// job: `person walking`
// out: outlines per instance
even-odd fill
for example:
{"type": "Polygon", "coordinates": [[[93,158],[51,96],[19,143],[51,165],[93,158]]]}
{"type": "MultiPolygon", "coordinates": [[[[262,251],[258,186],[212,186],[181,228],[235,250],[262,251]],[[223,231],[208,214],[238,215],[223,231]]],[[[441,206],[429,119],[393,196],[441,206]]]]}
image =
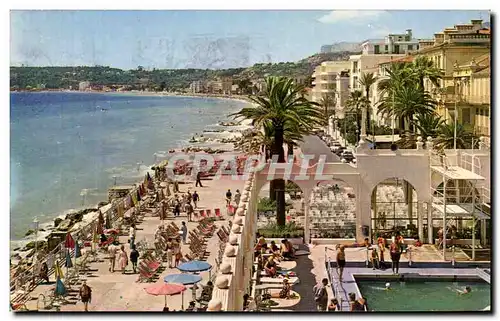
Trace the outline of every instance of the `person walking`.
{"type": "Polygon", "coordinates": [[[172,268],[173,266],[173,252],[174,248],[173,247],[173,242],[172,238],[168,238],[166,245],[167,260],[169,268],[172,268]]]}
{"type": "Polygon", "coordinates": [[[186,244],[188,229],[187,231],[187,226],[185,222],[184,221],[181,223],[181,227],[180,229],[182,233],[182,240],[183,244],[186,244]]]}
{"type": "Polygon", "coordinates": [[[230,205],[232,197],[232,194],[229,188],[228,191],[226,193],[226,199],[227,205],[230,205]]]}
{"type": "Polygon", "coordinates": [[[125,275],[125,269],[128,264],[128,256],[126,251],[125,250],[124,245],[121,245],[119,256],[119,265],[123,275],[124,273],[125,275]]]}
{"type": "Polygon", "coordinates": [[[129,230],[129,238],[130,248],[131,248],[135,245],[136,231],[136,227],[134,223],[132,223],[129,230]]]}
{"type": "Polygon", "coordinates": [[[46,283],[49,283],[49,279],[48,274],[49,270],[48,266],[46,262],[43,262],[40,269],[39,276],[41,279],[46,281],[46,283]]]}
{"type": "Polygon", "coordinates": [[[192,198],[194,205],[195,210],[197,207],[197,205],[200,199],[199,195],[196,190],[195,192],[194,190],[193,196],[192,194],[192,198]]]}
{"type": "Polygon", "coordinates": [[[316,303],[317,311],[326,311],[328,303],[328,294],[326,288],[328,284],[328,279],[324,278],[321,283],[316,284],[313,289],[314,297],[314,299],[316,303]]]}
{"type": "Polygon", "coordinates": [[[79,293],[81,300],[84,304],[84,311],[88,312],[88,303],[91,302],[91,295],[92,291],[90,287],[87,285],[85,279],[79,291],[79,293]]]}
{"type": "Polygon", "coordinates": [[[136,248],[135,244],[134,244],[131,249],[130,256],[130,261],[132,262],[133,272],[136,273],[137,266],[139,255],[139,253],[136,248]]]}
{"type": "Polygon", "coordinates": [[[198,171],[196,175],[196,180],[195,187],[203,187],[201,180],[201,172],[198,171]]]}
{"type": "Polygon", "coordinates": [[[238,206],[241,198],[241,194],[239,190],[240,189],[237,189],[234,196],[234,200],[236,204],[236,206],[238,206]]]}

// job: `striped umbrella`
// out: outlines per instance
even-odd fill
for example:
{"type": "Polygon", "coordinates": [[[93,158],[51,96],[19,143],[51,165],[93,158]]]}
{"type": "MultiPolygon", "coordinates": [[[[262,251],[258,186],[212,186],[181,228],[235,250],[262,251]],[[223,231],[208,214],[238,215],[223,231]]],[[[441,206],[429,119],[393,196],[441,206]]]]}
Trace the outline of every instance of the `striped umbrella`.
{"type": "Polygon", "coordinates": [[[66,252],[66,257],[65,266],[67,269],[73,267],[73,265],[71,257],[70,251],[69,248],[66,252]]]}

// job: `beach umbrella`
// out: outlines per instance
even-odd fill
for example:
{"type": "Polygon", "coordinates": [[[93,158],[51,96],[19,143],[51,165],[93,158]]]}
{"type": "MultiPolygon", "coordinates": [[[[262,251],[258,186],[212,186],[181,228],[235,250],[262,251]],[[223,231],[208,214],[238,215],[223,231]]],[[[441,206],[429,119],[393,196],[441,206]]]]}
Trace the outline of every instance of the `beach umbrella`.
{"type": "Polygon", "coordinates": [[[65,296],[67,293],[66,288],[61,280],[62,279],[58,276],[56,279],[56,286],[54,292],[55,295],[58,296],[65,296]]]}
{"type": "Polygon", "coordinates": [[[65,244],[65,248],[74,248],[75,246],[75,242],[73,238],[69,232],[66,235],[65,244]]]}
{"type": "Polygon", "coordinates": [[[56,263],[55,261],[54,268],[54,273],[57,279],[58,278],[64,278],[64,275],[60,267],[59,261],[57,261],[56,263]]]}
{"type": "Polygon", "coordinates": [[[175,295],[181,293],[182,293],[186,290],[185,286],[181,284],[169,283],[157,283],[143,289],[148,293],[148,294],[156,296],[161,295],[165,296],[165,308],[167,305],[167,296],[175,295]]]}
{"type": "Polygon", "coordinates": [[[73,267],[73,264],[71,258],[70,250],[69,249],[66,251],[66,255],[65,266],[67,269],[73,267]]]}
{"type": "Polygon", "coordinates": [[[207,271],[211,269],[213,267],[208,262],[196,260],[192,260],[181,264],[176,268],[183,272],[198,272],[207,271]]]}
{"type": "Polygon", "coordinates": [[[76,241],[75,244],[75,251],[74,255],[75,259],[79,257],[81,257],[81,253],[80,248],[78,241],[76,241]]]}
{"type": "MultiPolygon", "coordinates": [[[[188,274],[172,274],[164,277],[164,281],[167,283],[175,283],[185,285],[193,285],[201,281],[202,277],[198,275],[188,274]]],[[[184,297],[182,292],[182,296],[181,300],[182,304],[182,309],[184,309],[184,297]]]]}
{"type": "Polygon", "coordinates": [[[133,207],[137,206],[137,195],[136,193],[132,193],[131,198],[131,207],[133,207]]]}
{"type": "Polygon", "coordinates": [[[99,211],[97,226],[97,232],[99,235],[103,233],[104,223],[104,219],[103,215],[101,211],[99,211]]]}
{"type": "Polygon", "coordinates": [[[142,197],[141,199],[141,195],[140,191],[141,187],[137,190],[136,197],[137,201],[141,201],[142,197]]]}

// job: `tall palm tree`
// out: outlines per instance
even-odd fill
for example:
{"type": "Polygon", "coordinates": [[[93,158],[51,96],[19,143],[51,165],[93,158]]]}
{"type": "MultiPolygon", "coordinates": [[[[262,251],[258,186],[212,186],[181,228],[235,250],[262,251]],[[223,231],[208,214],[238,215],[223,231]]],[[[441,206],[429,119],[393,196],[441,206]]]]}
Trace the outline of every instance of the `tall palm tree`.
{"type": "MultiPolygon", "coordinates": [[[[238,118],[252,119],[257,127],[264,126],[268,121],[272,126],[274,130],[274,142],[272,150],[273,155],[278,155],[278,162],[283,163],[285,159],[283,144],[284,144],[284,134],[287,127],[296,129],[300,128],[300,134],[310,133],[323,124],[323,116],[316,102],[312,102],[301,96],[303,86],[294,84],[293,80],[285,77],[268,77],[266,80],[266,87],[261,96],[251,96],[249,97],[256,106],[246,107],[231,116],[238,118]]],[[[277,211],[277,222],[278,226],[285,226],[285,180],[277,179],[271,187],[276,191],[277,211]]]]}
{"type": "Polygon", "coordinates": [[[349,97],[346,102],[346,105],[351,113],[353,111],[356,117],[357,130],[356,137],[356,141],[359,142],[360,138],[361,129],[360,122],[360,114],[363,110],[363,109],[368,107],[369,101],[367,101],[366,97],[364,97],[362,92],[358,90],[354,90],[356,91],[351,92],[349,97]]]}
{"type": "Polygon", "coordinates": [[[370,92],[371,86],[372,86],[376,83],[377,79],[377,77],[373,74],[375,73],[362,73],[360,78],[359,79],[359,84],[364,87],[367,100],[368,100],[369,106],[367,107],[366,118],[366,128],[370,130],[371,118],[371,111],[370,92]]]}
{"type": "MultiPolygon", "coordinates": [[[[439,150],[448,149],[453,149],[454,147],[455,128],[454,123],[449,124],[444,124],[439,127],[439,133],[434,143],[435,148],[439,150]]],[[[456,133],[456,145],[457,149],[467,149],[472,148],[472,144],[474,140],[474,148],[476,148],[479,141],[479,139],[470,129],[465,126],[461,124],[457,124],[456,133]]]]}
{"type": "Polygon", "coordinates": [[[443,71],[435,66],[432,60],[425,56],[418,56],[413,62],[410,67],[412,76],[416,81],[419,87],[422,92],[425,90],[424,85],[424,80],[429,79],[433,83],[435,87],[440,87],[439,81],[443,76],[443,71]]]}
{"type": "Polygon", "coordinates": [[[328,125],[328,120],[330,116],[335,114],[335,110],[336,100],[335,95],[330,93],[331,94],[324,94],[320,100],[319,103],[324,109],[324,120],[327,127],[328,125]]]}

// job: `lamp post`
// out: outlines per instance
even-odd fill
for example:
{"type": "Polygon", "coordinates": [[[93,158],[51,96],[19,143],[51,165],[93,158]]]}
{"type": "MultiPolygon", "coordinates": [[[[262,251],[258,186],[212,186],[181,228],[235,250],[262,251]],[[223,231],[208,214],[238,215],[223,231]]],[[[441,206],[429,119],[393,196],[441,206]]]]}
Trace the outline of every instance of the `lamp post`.
{"type": "Polygon", "coordinates": [[[454,114],[454,138],[453,140],[454,148],[455,152],[457,148],[457,118],[458,114],[457,110],[458,92],[457,88],[458,89],[459,84],[460,83],[455,80],[455,95],[454,114]]]}
{"type": "Polygon", "coordinates": [[[116,186],[117,182],[117,177],[118,176],[114,175],[112,177],[114,180],[114,186],[116,186]]]}
{"type": "Polygon", "coordinates": [[[35,248],[34,259],[34,263],[35,265],[37,261],[38,239],[39,222],[36,217],[35,217],[33,221],[33,227],[35,231],[35,248]]]}

